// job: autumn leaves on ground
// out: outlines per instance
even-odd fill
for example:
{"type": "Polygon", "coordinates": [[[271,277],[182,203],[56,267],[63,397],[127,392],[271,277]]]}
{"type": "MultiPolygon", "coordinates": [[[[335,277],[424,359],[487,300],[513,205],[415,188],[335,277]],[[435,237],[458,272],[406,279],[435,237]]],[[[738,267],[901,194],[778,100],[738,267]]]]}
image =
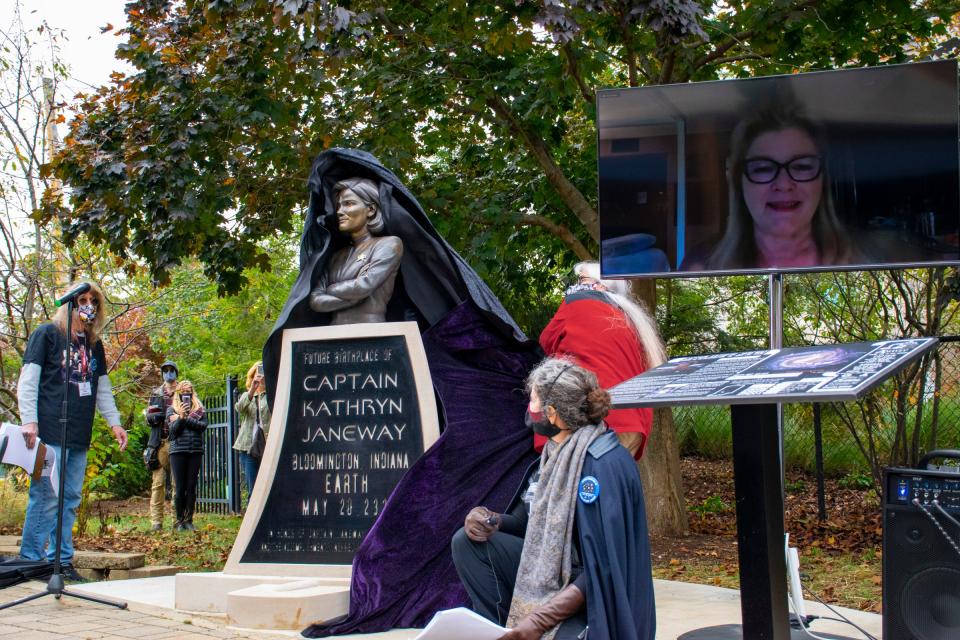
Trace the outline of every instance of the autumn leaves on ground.
{"type": "MultiPolygon", "coordinates": [[[[882,525],[879,501],[873,491],[855,478],[827,479],[825,492],[827,519],[823,523],[818,519],[816,477],[788,470],[786,481],[786,531],[790,534],[791,544],[799,549],[806,599],[812,600],[811,592],[826,602],[867,611],[879,612],[881,604],[881,557],[882,525]]],[[[691,533],[685,538],[659,538],[652,540],[655,577],[734,588],[738,586],[735,503],[732,467],[730,461],[712,461],[689,457],[682,460],[682,473],[691,533]]]]}

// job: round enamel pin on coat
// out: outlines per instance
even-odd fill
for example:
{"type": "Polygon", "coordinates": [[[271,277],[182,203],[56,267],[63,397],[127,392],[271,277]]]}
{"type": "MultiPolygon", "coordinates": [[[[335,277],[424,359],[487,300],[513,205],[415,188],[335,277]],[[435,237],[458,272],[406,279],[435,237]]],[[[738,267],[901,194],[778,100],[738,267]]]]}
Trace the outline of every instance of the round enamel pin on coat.
{"type": "Polygon", "coordinates": [[[594,502],[598,499],[600,491],[600,485],[597,479],[592,476],[585,476],[580,481],[578,489],[578,495],[580,500],[586,504],[590,504],[594,502]]]}

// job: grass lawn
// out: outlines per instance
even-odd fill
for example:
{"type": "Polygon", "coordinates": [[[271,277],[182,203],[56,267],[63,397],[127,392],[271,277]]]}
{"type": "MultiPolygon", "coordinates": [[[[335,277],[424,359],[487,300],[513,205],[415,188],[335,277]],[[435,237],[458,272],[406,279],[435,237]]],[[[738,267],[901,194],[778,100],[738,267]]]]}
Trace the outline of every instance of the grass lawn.
{"type": "Polygon", "coordinates": [[[106,521],[91,518],[84,536],[75,539],[77,549],[92,550],[138,552],[145,554],[149,565],[176,565],[187,571],[217,571],[223,568],[237,534],[241,521],[241,516],[213,514],[195,514],[194,521],[196,532],[175,532],[172,528],[172,517],[166,516],[163,531],[156,532],[150,531],[150,519],[146,514],[127,514],[110,516],[106,521]]]}
{"type": "MultiPolygon", "coordinates": [[[[800,561],[806,600],[814,600],[809,591],[830,604],[866,611],[880,613],[882,599],[881,560],[879,551],[825,553],[815,547],[803,552],[800,561]]],[[[704,584],[733,589],[739,589],[739,579],[735,544],[730,557],[721,551],[704,549],[678,557],[662,558],[654,562],[654,578],[704,584]]],[[[720,543],[730,549],[730,540],[724,537],[720,543]]]]}
{"type": "MultiPolygon", "coordinates": [[[[79,549],[141,552],[146,554],[148,564],[181,566],[185,571],[215,571],[223,568],[240,525],[241,517],[212,514],[197,514],[194,520],[197,532],[173,532],[169,516],[162,532],[151,532],[149,516],[137,514],[112,515],[105,523],[91,519],[87,533],[76,541],[79,549]]],[[[879,612],[881,600],[881,558],[878,550],[852,551],[823,550],[818,546],[810,546],[801,550],[801,570],[807,577],[803,585],[829,603],[861,610],[879,612]]],[[[712,536],[695,534],[678,540],[654,540],[654,577],[663,579],[706,584],[734,589],[738,588],[738,572],[735,539],[728,535],[712,536]]]]}

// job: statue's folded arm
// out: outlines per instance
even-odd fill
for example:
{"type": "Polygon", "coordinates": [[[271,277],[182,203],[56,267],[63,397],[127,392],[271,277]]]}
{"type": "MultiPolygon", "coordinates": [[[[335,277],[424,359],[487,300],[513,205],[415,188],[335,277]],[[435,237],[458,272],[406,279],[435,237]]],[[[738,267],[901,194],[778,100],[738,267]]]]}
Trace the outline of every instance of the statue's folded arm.
{"type": "Polygon", "coordinates": [[[372,249],[370,262],[363,267],[357,277],[333,283],[326,287],[326,293],[341,299],[359,301],[368,297],[390,279],[398,269],[403,250],[401,241],[397,238],[390,236],[382,236],[372,249]]]}

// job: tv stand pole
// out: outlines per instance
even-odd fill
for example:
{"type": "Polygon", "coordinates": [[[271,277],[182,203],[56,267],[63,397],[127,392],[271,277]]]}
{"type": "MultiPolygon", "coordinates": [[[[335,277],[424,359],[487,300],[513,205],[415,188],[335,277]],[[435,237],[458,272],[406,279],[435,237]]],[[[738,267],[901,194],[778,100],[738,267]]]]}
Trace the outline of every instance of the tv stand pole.
{"type": "Polygon", "coordinates": [[[740,404],[731,406],[733,458],[736,502],[737,532],[743,638],[757,640],[788,640],[790,636],[784,546],[784,503],[782,473],[782,432],[779,428],[782,404],[740,404]],[[755,606],[763,602],[768,606],[755,606]]]}
{"type": "Polygon", "coordinates": [[[782,348],[783,333],[783,274],[779,272],[768,274],[769,327],[769,348],[774,349],[778,349],[782,348]]]}

